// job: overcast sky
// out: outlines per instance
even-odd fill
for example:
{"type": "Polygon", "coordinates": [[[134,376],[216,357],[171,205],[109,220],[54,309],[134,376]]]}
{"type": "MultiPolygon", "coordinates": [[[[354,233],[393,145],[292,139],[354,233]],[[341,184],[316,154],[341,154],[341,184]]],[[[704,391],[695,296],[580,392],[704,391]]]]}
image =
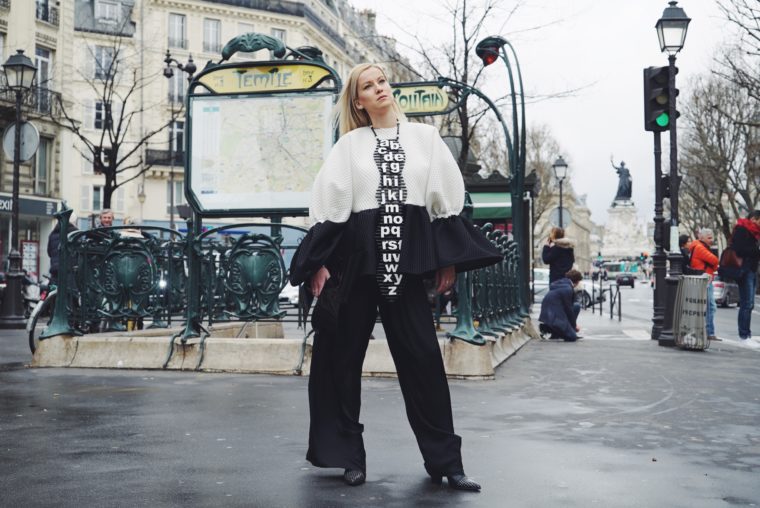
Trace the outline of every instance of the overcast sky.
{"type": "MultiPolygon", "coordinates": [[[[526,95],[542,95],[581,88],[572,96],[527,105],[526,119],[529,125],[547,124],[562,148],[562,154],[570,165],[572,185],[579,195],[586,194],[593,221],[601,224],[606,221],[607,210],[615,196],[618,179],[609,158],[613,154],[616,165],[623,159],[631,170],[633,181],[633,198],[642,221],[652,221],[654,201],[653,136],[643,130],[643,67],[667,65],[667,56],[660,51],[654,26],[667,4],[666,0],[524,0],[510,18],[509,11],[517,1],[503,0],[501,10],[490,21],[484,35],[499,34],[510,40],[517,52],[521,64],[526,95]]],[[[442,6],[446,0],[348,0],[358,9],[370,8],[376,12],[378,31],[400,41],[399,51],[405,52],[403,44],[415,44],[406,32],[416,35],[433,45],[450,37],[451,22],[442,6]]],[[[682,98],[688,95],[688,83],[695,74],[708,73],[714,66],[714,56],[720,45],[731,39],[731,28],[724,20],[715,0],[681,0],[679,4],[691,19],[684,48],[677,56],[678,75],[677,84],[682,98]]],[[[506,71],[504,65],[494,65],[487,70],[488,82],[481,88],[492,98],[504,94],[506,71]]],[[[663,169],[668,172],[667,134],[663,134],[663,169]]],[[[414,61],[413,52],[405,53],[414,61]]]]}

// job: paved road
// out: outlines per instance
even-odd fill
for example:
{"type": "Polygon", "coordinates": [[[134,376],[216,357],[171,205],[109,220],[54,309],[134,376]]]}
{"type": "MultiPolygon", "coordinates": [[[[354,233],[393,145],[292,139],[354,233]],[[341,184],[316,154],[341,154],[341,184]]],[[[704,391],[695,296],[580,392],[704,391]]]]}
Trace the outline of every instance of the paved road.
{"type": "Polygon", "coordinates": [[[381,506],[566,507],[719,507],[760,505],[760,390],[760,351],[723,342],[700,354],[663,348],[630,330],[644,330],[647,323],[625,320],[622,324],[584,312],[581,318],[587,338],[576,344],[534,340],[498,370],[495,381],[451,381],[457,431],[463,436],[465,469],[485,486],[482,494],[457,493],[428,483],[405,415],[396,380],[365,379],[362,411],[368,457],[368,484],[355,488],[344,486],[337,470],[316,469],[304,460],[308,413],[305,378],[184,372],[29,369],[21,366],[28,356],[21,335],[2,331],[0,346],[0,506],[210,506],[303,507],[381,506]]]}

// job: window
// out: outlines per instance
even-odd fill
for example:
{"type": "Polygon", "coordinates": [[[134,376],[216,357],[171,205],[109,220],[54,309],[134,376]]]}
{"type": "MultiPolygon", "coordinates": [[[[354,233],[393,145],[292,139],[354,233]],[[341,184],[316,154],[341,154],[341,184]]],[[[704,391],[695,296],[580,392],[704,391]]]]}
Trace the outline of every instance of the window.
{"type": "Polygon", "coordinates": [[[94,105],[94,109],[93,128],[99,130],[103,130],[110,126],[111,119],[110,112],[110,104],[98,101],[94,105]]]}
{"type": "Polygon", "coordinates": [[[169,101],[171,102],[180,103],[184,101],[185,89],[186,86],[185,73],[176,69],[173,69],[173,74],[169,80],[169,101]]]}
{"type": "Polygon", "coordinates": [[[183,152],[184,148],[184,121],[173,121],[170,130],[170,137],[169,141],[170,145],[170,149],[176,153],[183,152]]]}
{"type": "MultiPolygon", "coordinates": [[[[274,28],[272,29],[271,30],[271,36],[282,41],[283,44],[286,44],[286,31],[282,29],[278,29],[274,28]]],[[[275,59],[275,57],[272,51],[270,51],[270,59],[275,59]]]]}
{"type": "Polygon", "coordinates": [[[167,204],[166,213],[171,215],[172,191],[172,184],[174,189],[174,213],[178,213],[177,206],[188,204],[184,195],[184,190],[183,181],[174,179],[173,183],[171,180],[167,181],[167,187],[166,202],[167,204]]]}
{"type": "Polygon", "coordinates": [[[36,82],[37,89],[36,93],[37,97],[37,109],[39,112],[46,113],[50,112],[51,102],[50,94],[48,91],[52,85],[52,52],[46,48],[40,47],[35,47],[35,64],[37,69],[36,82]]]}
{"type": "Polygon", "coordinates": [[[49,167],[49,149],[52,141],[47,138],[40,137],[38,149],[35,156],[34,171],[34,193],[40,195],[48,195],[49,167]]]}
{"type": "Polygon", "coordinates": [[[36,18],[42,20],[47,20],[49,15],[49,4],[48,0],[36,0],[36,18]]]}
{"type": "Polygon", "coordinates": [[[101,22],[116,22],[119,20],[121,7],[119,1],[109,0],[95,0],[95,18],[101,22]]]}
{"type": "Polygon", "coordinates": [[[95,46],[94,63],[94,78],[98,79],[105,80],[115,74],[114,57],[114,47],[99,46],[95,46]]]}
{"type": "Polygon", "coordinates": [[[185,15],[169,13],[169,47],[176,48],[187,49],[186,30],[185,15]]]}
{"type": "MultiPolygon", "coordinates": [[[[4,33],[0,33],[0,61],[5,62],[4,50],[5,46],[5,37],[6,37],[4,33]]],[[[5,77],[5,72],[0,72],[0,88],[4,88],[6,84],[5,77]]]]}
{"type": "Polygon", "coordinates": [[[103,194],[103,186],[95,185],[92,188],[92,205],[90,209],[95,212],[102,210],[103,194]]]}
{"type": "Polygon", "coordinates": [[[203,42],[204,51],[209,52],[217,53],[221,51],[221,23],[219,20],[206,18],[204,20],[204,44],[203,42]]]}

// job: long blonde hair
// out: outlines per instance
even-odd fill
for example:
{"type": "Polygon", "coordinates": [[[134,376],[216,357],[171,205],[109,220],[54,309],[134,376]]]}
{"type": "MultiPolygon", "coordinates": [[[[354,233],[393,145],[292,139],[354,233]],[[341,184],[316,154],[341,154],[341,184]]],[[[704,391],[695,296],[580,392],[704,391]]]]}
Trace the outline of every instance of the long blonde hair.
{"type": "MultiPolygon", "coordinates": [[[[379,65],[374,63],[363,63],[357,65],[351,69],[349,76],[343,87],[336,106],[336,121],[341,136],[355,129],[371,125],[371,120],[366,110],[358,109],[355,104],[358,97],[358,80],[360,75],[365,71],[371,68],[377,68],[388,80],[386,71],[379,65]]],[[[394,97],[392,96],[394,111],[395,109],[399,121],[406,121],[406,117],[401,110],[394,97]]]]}

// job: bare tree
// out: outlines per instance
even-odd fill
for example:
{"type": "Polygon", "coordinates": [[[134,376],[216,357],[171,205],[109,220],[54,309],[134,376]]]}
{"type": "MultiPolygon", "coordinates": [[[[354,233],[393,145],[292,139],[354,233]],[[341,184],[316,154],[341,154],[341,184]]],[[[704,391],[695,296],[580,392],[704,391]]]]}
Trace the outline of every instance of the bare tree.
{"type": "Polygon", "coordinates": [[[76,113],[77,105],[81,111],[87,111],[84,103],[77,104],[65,102],[59,98],[61,117],[50,117],[56,124],[71,131],[79,140],[81,145],[76,148],[92,167],[94,172],[104,176],[102,208],[110,208],[113,194],[118,188],[138,177],[153,166],[143,160],[143,149],[152,138],[172,124],[182,112],[182,107],[172,111],[169,120],[146,132],[137,132],[137,121],[142,113],[159,105],[142,103],[141,92],[159,77],[155,74],[147,76],[132,61],[130,37],[124,29],[129,18],[122,29],[113,29],[104,46],[102,37],[98,38],[98,45],[87,43],[88,59],[95,64],[90,68],[85,67],[80,73],[95,99],[96,111],[92,112],[92,124],[88,125],[89,119],[82,120],[76,113]]]}
{"type": "MultiPolygon", "coordinates": [[[[428,75],[447,77],[477,88],[481,81],[484,68],[473,50],[484,34],[482,33],[485,21],[498,13],[506,22],[520,3],[514,1],[514,7],[505,14],[500,0],[456,0],[452,3],[443,4],[447,17],[450,21],[452,37],[448,43],[431,49],[430,45],[414,35],[418,48],[411,48],[422,62],[422,66],[428,75]]],[[[468,155],[473,144],[477,144],[475,134],[477,126],[490,110],[481,101],[470,102],[472,96],[468,96],[462,103],[460,108],[442,120],[442,129],[450,134],[460,137],[462,141],[458,161],[461,168],[465,167],[468,155]]],[[[456,102],[462,101],[462,90],[451,90],[451,99],[456,102]]],[[[502,97],[492,101],[498,105],[503,102],[506,97],[502,97]]]]}
{"type": "Polygon", "coordinates": [[[680,141],[680,166],[683,178],[680,189],[680,195],[688,205],[681,207],[683,220],[692,231],[699,227],[709,227],[721,232],[726,241],[730,236],[734,221],[745,212],[755,208],[760,201],[760,130],[752,125],[757,122],[758,107],[748,90],[718,76],[699,77],[693,83],[691,96],[682,103],[684,116],[679,126],[683,128],[684,134],[680,141]]]}
{"type": "Polygon", "coordinates": [[[740,38],[732,48],[728,48],[721,56],[719,60],[720,67],[716,73],[746,91],[748,95],[756,101],[760,100],[760,74],[758,68],[760,53],[760,3],[755,0],[720,0],[719,5],[726,18],[739,29],[740,38]]]}

